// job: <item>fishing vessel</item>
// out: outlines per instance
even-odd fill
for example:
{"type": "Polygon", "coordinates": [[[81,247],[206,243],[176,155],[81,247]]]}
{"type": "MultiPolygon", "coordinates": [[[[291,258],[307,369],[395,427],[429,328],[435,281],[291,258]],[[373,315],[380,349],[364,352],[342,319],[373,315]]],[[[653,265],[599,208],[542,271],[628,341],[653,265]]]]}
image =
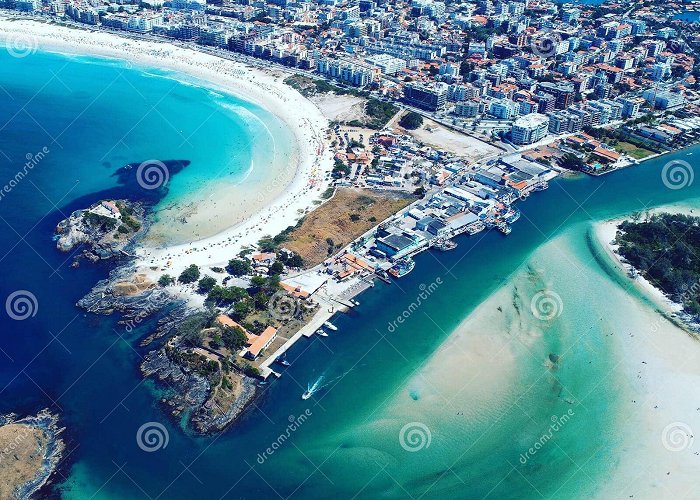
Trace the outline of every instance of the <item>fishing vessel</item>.
{"type": "Polygon", "coordinates": [[[512,230],[510,226],[506,223],[502,222],[497,224],[497,226],[498,230],[502,232],[505,235],[509,235],[512,230]]]}
{"type": "Polygon", "coordinates": [[[337,331],[338,329],[337,327],[328,321],[325,321],[323,324],[325,327],[333,331],[337,331]]]}
{"type": "Polygon", "coordinates": [[[504,218],[507,223],[511,223],[511,224],[517,221],[520,217],[520,211],[516,209],[512,208],[505,214],[504,218]]]}
{"type": "Polygon", "coordinates": [[[398,260],[398,262],[387,272],[396,278],[400,278],[405,276],[412,271],[415,267],[415,262],[410,258],[398,260]]]}
{"type": "Polygon", "coordinates": [[[457,247],[457,243],[452,240],[448,239],[439,239],[435,245],[435,248],[441,251],[447,251],[455,249],[457,247]]]}

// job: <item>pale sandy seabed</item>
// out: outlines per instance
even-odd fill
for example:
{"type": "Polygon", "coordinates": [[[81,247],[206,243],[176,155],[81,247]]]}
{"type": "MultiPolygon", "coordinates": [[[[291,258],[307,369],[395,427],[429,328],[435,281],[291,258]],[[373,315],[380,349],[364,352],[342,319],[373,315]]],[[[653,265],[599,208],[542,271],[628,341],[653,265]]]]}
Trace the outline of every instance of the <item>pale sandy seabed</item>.
{"type": "MultiPolygon", "coordinates": [[[[569,469],[573,477],[562,476],[554,487],[561,487],[554,498],[591,495],[597,498],[697,498],[700,494],[700,442],[693,433],[700,432],[700,342],[662,316],[654,305],[659,296],[642,296],[622,270],[617,277],[608,274],[585,247],[588,228],[563,235],[539,248],[504,287],[493,293],[452,332],[441,347],[394,392],[383,405],[345,432],[353,447],[336,453],[332,460],[347,461],[371,474],[374,469],[364,463],[389,463],[386,473],[427,493],[439,477],[441,487],[460,489],[465,486],[456,474],[488,476],[488,457],[500,456],[502,445],[513,464],[525,475],[528,469],[518,463],[518,453],[524,453],[547,428],[549,420],[570,410],[575,413],[556,445],[576,464],[569,469]],[[430,429],[432,445],[418,453],[401,453],[396,444],[396,435],[406,422],[418,422],[430,429]],[[532,316],[532,298],[542,291],[555,293],[560,299],[560,314],[547,322],[532,316]],[[513,416],[528,425],[537,419],[534,429],[522,430],[509,421],[513,416]],[[561,356],[556,368],[548,356],[550,352],[561,356]]],[[[603,250],[609,241],[606,235],[593,243],[603,250]]],[[[555,468],[550,472],[554,477],[562,471],[555,468]]],[[[595,234],[602,235],[600,223],[595,234]]]]}

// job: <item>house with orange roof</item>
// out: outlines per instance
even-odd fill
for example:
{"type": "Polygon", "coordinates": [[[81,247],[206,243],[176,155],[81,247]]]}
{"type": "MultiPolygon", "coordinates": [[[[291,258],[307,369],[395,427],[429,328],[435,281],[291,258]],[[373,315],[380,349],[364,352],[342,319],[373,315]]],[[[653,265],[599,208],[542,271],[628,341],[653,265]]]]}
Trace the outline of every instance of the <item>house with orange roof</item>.
{"type": "Polygon", "coordinates": [[[255,336],[250,345],[245,351],[245,356],[255,360],[260,354],[260,353],[270,346],[277,336],[277,329],[269,325],[260,335],[255,336]]]}

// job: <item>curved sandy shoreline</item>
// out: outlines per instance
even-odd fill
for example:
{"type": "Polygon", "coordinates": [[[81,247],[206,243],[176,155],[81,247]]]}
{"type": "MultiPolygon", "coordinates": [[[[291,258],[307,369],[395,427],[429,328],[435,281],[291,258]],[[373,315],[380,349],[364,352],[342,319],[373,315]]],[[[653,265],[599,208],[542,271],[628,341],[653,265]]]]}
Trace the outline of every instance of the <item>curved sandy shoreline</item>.
{"type": "Polygon", "coordinates": [[[200,239],[194,234],[191,242],[162,248],[143,247],[137,252],[138,266],[165,267],[175,273],[191,264],[207,266],[224,264],[244,246],[254,244],[263,236],[277,234],[290,225],[295,224],[298,218],[313,207],[313,203],[328,185],[324,175],[332,169],[332,156],[325,143],[329,123],[316,106],[283,82],[285,74],[281,72],[269,73],[243,64],[164,42],[135,40],[100,31],[73,29],[52,24],[0,16],[0,43],[7,45],[18,41],[27,48],[26,55],[38,50],[76,55],[98,56],[123,60],[145,68],[159,68],[175,72],[205,82],[209,88],[222,90],[259,106],[284,121],[296,137],[298,158],[290,160],[290,165],[297,163],[296,170],[282,169],[251,199],[237,207],[239,214],[231,214],[231,225],[225,230],[200,239]]]}

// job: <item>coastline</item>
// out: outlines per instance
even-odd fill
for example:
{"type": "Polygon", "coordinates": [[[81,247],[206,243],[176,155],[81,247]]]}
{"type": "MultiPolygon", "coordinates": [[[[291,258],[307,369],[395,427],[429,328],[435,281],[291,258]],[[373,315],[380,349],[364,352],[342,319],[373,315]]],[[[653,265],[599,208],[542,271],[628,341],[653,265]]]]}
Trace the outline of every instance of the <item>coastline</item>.
{"type": "MultiPolygon", "coordinates": [[[[623,260],[618,252],[618,245],[614,244],[618,226],[623,222],[630,219],[631,213],[629,215],[595,223],[592,229],[593,234],[600,244],[600,249],[608,256],[609,260],[619,271],[621,275],[625,275],[637,290],[650,299],[669,319],[673,318],[678,325],[689,331],[695,330],[692,326],[682,319],[683,311],[682,305],[672,300],[660,289],[655,286],[628,263],[623,260]],[[636,275],[633,279],[632,274],[636,275]]],[[[678,204],[653,208],[648,210],[645,214],[665,213],[698,216],[698,212],[694,207],[684,204],[678,204]]]]}
{"type": "Polygon", "coordinates": [[[64,429],[58,426],[58,416],[45,409],[37,414],[18,419],[14,414],[0,415],[0,430],[7,430],[11,436],[3,435],[3,441],[0,447],[0,466],[3,461],[12,462],[0,468],[3,474],[0,491],[10,489],[10,498],[29,498],[36,494],[46,485],[56,469],[63,455],[65,445],[60,436],[64,429]],[[22,467],[29,467],[33,462],[36,469],[33,475],[21,483],[13,485],[11,479],[18,479],[29,472],[22,467]],[[36,457],[37,451],[42,453],[40,457],[36,457]],[[22,460],[28,462],[23,464],[22,460]]]}
{"type": "MultiPolygon", "coordinates": [[[[629,297],[629,291],[621,283],[620,293],[627,295],[631,309],[627,314],[628,320],[624,330],[613,336],[622,377],[618,390],[625,394],[619,414],[621,453],[611,472],[610,481],[602,485],[596,493],[600,499],[620,496],[640,498],[656,498],[660,489],[674,497],[683,496],[694,487],[699,447],[694,442],[694,434],[700,426],[700,410],[698,406],[700,371],[698,364],[700,353],[696,335],[680,314],[681,305],[674,302],[640,275],[632,281],[634,287],[651,302],[646,304],[635,297],[629,297]]],[[[617,225],[630,216],[596,223],[591,230],[593,244],[602,251],[622,279],[628,279],[629,264],[622,262],[612,243],[617,225]]],[[[691,206],[679,204],[659,207],[649,212],[690,213],[691,206]]]]}
{"type": "MultiPolygon", "coordinates": [[[[16,39],[29,40],[31,49],[64,54],[118,59],[143,69],[156,68],[174,72],[167,77],[177,78],[179,74],[203,83],[204,87],[225,92],[257,105],[282,120],[293,134],[296,141],[296,158],[292,158],[288,166],[296,164],[294,169],[284,168],[253,196],[243,200],[236,198],[239,213],[230,217],[225,229],[201,238],[193,237],[192,242],[165,246],[149,245],[148,235],[136,253],[138,267],[162,267],[171,264],[170,271],[177,273],[191,264],[206,266],[224,264],[244,246],[255,244],[262,236],[277,234],[297,221],[299,217],[314,207],[314,202],[327,186],[326,175],[332,168],[332,156],[325,143],[328,121],[314,104],[283,82],[284,74],[280,71],[266,72],[243,64],[164,42],[136,40],[105,32],[73,29],[52,24],[0,15],[0,42],[16,39]]],[[[203,218],[208,210],[200,210],[203,218]]]]}

